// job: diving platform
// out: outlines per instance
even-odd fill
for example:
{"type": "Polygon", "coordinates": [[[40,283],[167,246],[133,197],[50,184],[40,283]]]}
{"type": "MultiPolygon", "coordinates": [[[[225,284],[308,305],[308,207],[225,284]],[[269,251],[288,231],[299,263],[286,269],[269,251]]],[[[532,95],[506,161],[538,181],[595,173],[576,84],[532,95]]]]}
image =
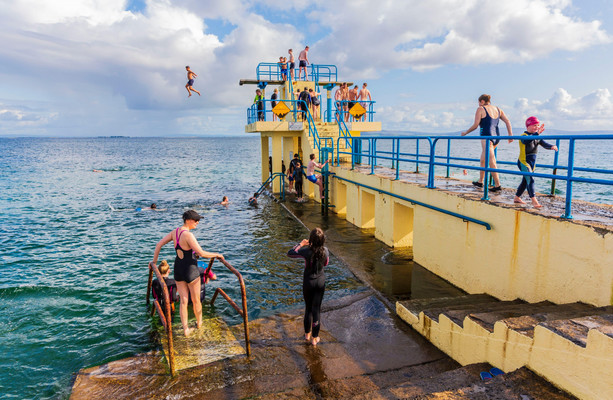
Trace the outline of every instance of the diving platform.
{"type": "MultiPolygon", "coordinates": [[[[240,86],[247,85],[261,85],[261,84],[282,86],[286,84],[287,80],[282,80],[274,79],[276,80],[264,79],[260,80],[256,79],[242,79],[238,81],[240,86]]],[[[323,87],[329,85],[335,86],[339,86],[345,83],[351,87],[354,83],[349,81],[345,82],[336,81],[332,82],[325,81],[327,82],[315,82],[315,84],[323,87]]],[[[302,81],[294,80],[292,85],[295,86],[302,81]]],[[[302,82],[308,82],[307,80],[302,82]]]]}

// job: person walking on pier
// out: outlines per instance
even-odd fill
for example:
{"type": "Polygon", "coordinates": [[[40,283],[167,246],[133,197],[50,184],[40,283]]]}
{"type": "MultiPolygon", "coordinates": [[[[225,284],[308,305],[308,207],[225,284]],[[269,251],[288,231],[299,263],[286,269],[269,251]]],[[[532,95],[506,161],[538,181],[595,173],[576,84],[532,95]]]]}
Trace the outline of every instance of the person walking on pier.
{"type": "MultiPolygon", "coordinates": [[[[475,119],[473,125],[467,130],[461,133],[461,137],[467,135],[478,127],[480,127],[480,136],[500,136],[498,125],[500,119],[505,123],[509,137],[512,136],[512,129],[510,121],[501,109],[490,104],[491,96],[483,93],[479,98],[479,106],[475,114],[475,119]]],[[[480,159],[480,164],[481,168],[485,168],[485,162],[486,146],[490,151],[489,160],[490,168],[497,168],[494,150],[500,141],[498,140],[482,140],[482,151],[480,159]]],[[[494,182],[494,186],[489,191],[496,192],[501,190],[498,172],[491,172],[494,182]]],[[[483,187],[485,171],[480,171],[480,176],[478,181],[474,181],[472,184],[478,187],[483,187]]],[[[510,144],[513,139],[509,139],[510,144]]]]}
{"type": "Polygon", "coordinates": [[[192,91],[197,93],[200,97],[201,93],[193,88],[194,79],[197,77],[197,74],[191,70],[189,66],[186,66],[188,83],[185,86],[188,92],[188,97],[192,97],[192,91]]]}
{"type": "Polygon", "coordinates": [[[306,46],[304,50],[299,53],[299,67],[298,80],[300,80],[301,73],[304,69],[304,81],[308,80],[307,71],[307,65],[309,64],[308,57],[309,46],[306,46]]]}
{"type": "Polygon", "coordinates": [[[328,265],[329,259],[329,250],[324,246],[325,242],[325,236],[323,231],[319,228],[315,228],[310,232],[309,239],[304,239],[290,250],[287,255],[292,258],[304,258],[305,264],[303,275],[303,295],[305,303],[304,326],[305,340],[315,346],[320,342],[319,334],[321,326],[320,313],[321,315],[321,306],[325,289],[325,278],[324,267],[328,265]]]}
{"type": "Polygon", "coordinates": [[[157,244],[154,252],[153,263],[156,264],[162,247],[169,242],[173,241],[176,254],[174,265],[174,275],[180,300],[180,317],[185,336],[188,337],[193,330],[188,327],[188,304],[191,296],[193,307],[193,311],[196,317],[196,326],[199,330],[202,325],[202,307],[200,299],[201,286],[200,277],[200,273],[197,263],[197,257],[224,259],[223,254],[204,251],[200,246],[194,235],[190,231],[198,226],[201,217],[195,210],[188,210],[183,215],[183,225],[175,229],[162,238],[157,244]]]}
{"type": "MultiPolygon", "coordinates": [[[[519,139],[520,154],[517,163],[519,169],[523,172],[534,172],[535,168],[537,154],[539,145],[546,149],[551,150],[558,151],[558,147],[550,144],[541,139],[519,139]]],[[[525,174],[517,190],[514,199],[514,203],[525,204],[521,196],[527,188],[533,207],[538,208],[542,207],[536,198],[534,186],[534,178],[525,174]]],[[[537,136],[544,131],[544,124],[540,124],[540,120],[533,116],[527,119],[525,124],[527,129],[522,135],[532,137],[537,136]]]]}

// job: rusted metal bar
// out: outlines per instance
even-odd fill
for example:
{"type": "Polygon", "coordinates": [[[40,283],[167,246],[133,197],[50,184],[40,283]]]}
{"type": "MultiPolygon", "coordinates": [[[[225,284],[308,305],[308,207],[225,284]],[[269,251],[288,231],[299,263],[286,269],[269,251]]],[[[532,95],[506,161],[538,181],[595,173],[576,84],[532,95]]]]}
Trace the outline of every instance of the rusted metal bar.
{"type": "Polygon", "coordinates": [[[170,298],[167,287],[163,278],[157,266],[153,262],[149,262],[149,267],[155,274],[157,278],[161,285],[164,298],[165,308],[165,318],[168,323],[166,325],[166,329],[168,340],[168,358],[171,375],[174,377],[176,374],[175,367],[174,350],[171,318],[170,305],[170,298]]]}
{"type": "Polygon", "coordinates": [[[149,272],[148,283],[146,299],[146,304],[149,305],[150,303],[150,297],[152,282],[153,271],[150,267],[149,270],[149,272]]]}
{"type": "Polygon", "coordinates": [[[217,288],[211,301],[211,305],[213,305],[214,301],[215,301],[218,294],[221,294],[236,311],[242,316],[243,316],[243,312],[229,296],[221,288],[217,288]]]}
{"type": "Polygon", "coordinates": [[[167,326],[166,319],[164,316],[164,314],[161,307],[159,303],[155,298],[153,301],[154,307],[152,308],[152,312],[153,311],[157,310],[159,316],[165,330],[167,329],[167,326]]]}

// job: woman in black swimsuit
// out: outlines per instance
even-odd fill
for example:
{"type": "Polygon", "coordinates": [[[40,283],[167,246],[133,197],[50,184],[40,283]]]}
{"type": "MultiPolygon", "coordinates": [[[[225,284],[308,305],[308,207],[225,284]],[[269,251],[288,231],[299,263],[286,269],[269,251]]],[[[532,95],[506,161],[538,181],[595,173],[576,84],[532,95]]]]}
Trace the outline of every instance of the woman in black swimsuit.
{"type": "Polygon", "coordinates": [[[325,280],[324,267],[328,265],[329,257],[328,249],[324,247],[325,237],[323,232],[320,228],[316,228],[311,231],[309,239],[304,239],[297,245],[288,252],[288,256],[294,258],[304,258],[305,262],[305,267],[303,275],[303,294],[305,302],[304,328],[306,340],[315,346],[319,343],[320,319],[320,310],[325,288],[325,280]]]}
{"type": "MultiPolygon", "coordinates": [[[[509,137],[512,135],[512,129],[510,121],[501,109],[490,104],[491,99],[490,95],[484,94],[479,97],[479,106],[475,114],[475,119],[473,125],[467,130],[461,133],[462,136],[467,135],[478,127],[480,127],[480,136],[500,136],[498,125],[499,119],[505,123],[509,137]]],[[[500,140],[482,140],[482,151],[480,159],[480,165],[483,169],[485,165],[486,146],[489,147],[490,154],[489,159],[490,168],[497,168],[494,150],[500,140]]],[[[489,189],[494,192],[502,190],[501,189],[498,173],[492,171],[492,176],[494,180],[494,187],[489,189]]],[[[483,184],[485,171],[480,171],[480,177],[478,181],[474,181],[472,184],[478,187],[483,187],[483,184]]],[[[513,140],[509,139],[509,144],[513,140]]]]}
{"type": "Polygon", "coordinates": [[[224,260],[223,254],[217,253],[213,253],[202,250],[194,235],[189,231],[197,227],[201,217],[195,210],[188,210],[183,215],[184,224],[180,227],[173,230],[160,240],[156,246],[152,263],[156,264],[161,248],[166,244],[173,241],[176,253],[174,268],[174,275],[180,300],[180,316],[185,336],[189,336],[192,330],[188,326],[188,306],[190,295],[192,300],[194,313],[196,317],[198,330],[202,324],[202,308],[200,298],[201,286],[200,279],[200,273],[197,264],[196,256],[207,258],[217,258],[224,260]]]}

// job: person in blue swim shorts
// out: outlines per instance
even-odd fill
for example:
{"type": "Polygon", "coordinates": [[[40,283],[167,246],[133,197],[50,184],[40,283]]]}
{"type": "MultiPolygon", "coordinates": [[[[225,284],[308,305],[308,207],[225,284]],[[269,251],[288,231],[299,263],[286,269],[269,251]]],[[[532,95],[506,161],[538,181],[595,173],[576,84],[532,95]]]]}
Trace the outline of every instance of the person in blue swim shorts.
{"type": "Polygon", "coordinates": [[[314,161],[315,157],[315,154],[310,154],[310,160],[307,167],[307,179],[313,183],[319,186],[320,192],[320,198],[323,198],[323,181],[321,175],[315,175],[314,171],[316,167],[321,169],[327,164],[329,160],[322,164],[318,163],[314,161]]]}

